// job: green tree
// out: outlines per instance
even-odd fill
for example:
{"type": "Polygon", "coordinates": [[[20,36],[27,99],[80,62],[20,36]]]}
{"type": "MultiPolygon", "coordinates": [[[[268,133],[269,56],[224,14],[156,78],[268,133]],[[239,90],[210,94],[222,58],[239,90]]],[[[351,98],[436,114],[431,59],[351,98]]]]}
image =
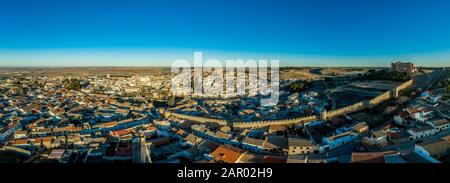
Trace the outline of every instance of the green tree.
{"type": "Polygon", "coordinates": [[[65,79],[63,82],[65,88],[69,89],[70,90],[80,90],[82,87],[83,89],[83,87],[78,79],[70,79],[72,80],[65,79]]]}
{"type": "Polygon", "coordinates": [[[288,91],[292,93],[296,93],[304,91],[312,87],[311,81],[298,81],[300,82],[296,82],[288,86],[288,91]]]}

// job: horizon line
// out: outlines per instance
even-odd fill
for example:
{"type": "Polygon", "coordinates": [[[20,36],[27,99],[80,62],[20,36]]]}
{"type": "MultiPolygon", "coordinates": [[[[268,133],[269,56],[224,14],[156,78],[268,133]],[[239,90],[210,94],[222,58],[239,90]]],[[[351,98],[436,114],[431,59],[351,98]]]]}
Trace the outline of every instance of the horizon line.
{"type": "MultiPolygon", "coordinates": [[[[172,66],[116,66],[110,65],[112,66],[0,66],[0,68],[169,68],[172,66]]],[[[312,68],[310,67],[317,68],[388,68],[391,66],[301,66],[290,65],[286,66],[281,66],[278,68],[291,68],[289,67],[296,68],[312,68]]],[[[420,65],[415,67],[438,68],[446,68],[450,67],[450,66],[426,66],[420,65]]],[[[191,68],[196,68],[192,66],[191,68]]]]}

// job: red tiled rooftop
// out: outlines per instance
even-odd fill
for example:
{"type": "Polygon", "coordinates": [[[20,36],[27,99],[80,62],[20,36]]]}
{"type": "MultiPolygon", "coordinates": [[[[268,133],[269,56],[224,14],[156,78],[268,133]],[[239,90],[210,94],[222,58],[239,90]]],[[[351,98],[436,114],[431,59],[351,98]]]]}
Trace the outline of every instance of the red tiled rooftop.
{"type": "Polygon", "coordinates": [[[149,125],[148,124],[147,129],[151,131],[156,130],[156,127],[152,126],[153,125],[149,125]]]}
{"type": "Polygon", "coordinates": [[[117,122],[109,122],[101,124],[102,127],[112,127],[117,125],[117,122]]]}
{"type": "Polygon", "coordinates": [[[263,160],[264,163],[286,163],[287,161],[288,160],[284,157],[274,156],[265,156],[263,160]]]}
{"type": "Polygon", "coordinates": [[[240,157],[243,152],[243,150],[229,146],[221,145],[216,150],[212,152],[212,156],[217,160],[222,161],[228,163],[233,163],[240,157]]]}
{"type": "Polygon", "coordinates": [[[126,135],[131,133],[131,130],[128,130],[124,129],[126,130],[122,130],[112,131],[111,133],[116,136],[121,136],[126,135]]]}
{"type": "Polygon", "coordinates": [[[43,137],[39,138],[35,138],[33,139],[35,144],[37,143],[41,143],[41,140],[44,144],[45,143],[51,142],[53,138],[51,137],[43,137]]]}
{"type": "Polygon", "coordinates": [[[353,152],[352,155],[352,163],[384,163],[384,156],[386,155],[393,154],[397,153],[394,151],[387,151],[383,152],[353,152]]]}

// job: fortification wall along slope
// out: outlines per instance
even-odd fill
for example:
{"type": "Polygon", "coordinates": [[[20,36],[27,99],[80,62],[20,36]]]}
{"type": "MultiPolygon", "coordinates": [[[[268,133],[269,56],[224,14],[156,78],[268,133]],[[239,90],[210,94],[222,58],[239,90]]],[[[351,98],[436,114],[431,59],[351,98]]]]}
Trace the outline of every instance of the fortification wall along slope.
{"type": "Polygon", "coordinates": [[[20,154],[25,156],[29,157],[31,156],[31,152],[23,149],[11,146],[6,146],[2,148],[0,148],[0,152],[1,151],[7,152],[20,154]]]}
{"type": "Polygon", "coordinates": [[[360,110],[364,109],[365,107],[365,102],[363,101],[356,103],[349,106],[344,107],[330,111],[328,111],[326,117],[324,118],[330,118],[336,116],[345,114],[360,110]]]}
{"type": "Polygon", "coordinates": [[[379,104],[391,98],[392,96],[392,91],[388,91],[378,96],[373,98],[374,99],[369,100],[369,105],[370,103],[371,107],[379,104]]]}
{"type": "Polygon", "coordinates": [[[411,86],[413,82],[412,78],[411,80],[405,82],[397,87],[398,92],[399,91],[407,88],[411,86]]]}
{"type": "Polygon", "coordinates": [[[312,121],[318,120],[318,116],[316,115],[311,115],[313,116],[309,116],[297,118],[288,119],[276,120],[267,120],[261,121],[241,122],[233,122],[233,127],[244,128],[258,127],[262,127],[272,125],[286,125],[299,123],[304,122],[302,123],[306,124],[312,121]]]}
{"type": "Polygon", "coordinates": [[[369,100],[362,101],[348,106],[330,111],[327,112],[326,118],[329,118],[354,112],[371,107],[373,107],[396,96],[393,92],[398,92],[407,88],[411,86],[413,82],[413,80],[409,80],[396,87],[390,91],[385,92],[369,100]]]}
{"type": "Polygon", "coordinates": [[[211,122],[214,123],[218,123],[221,125],[227,125],[227,121],[223,119],[219,119],[215,118],[205,117],[195,116],[183,114],[173,112],[165,111],[166,112],[168,116],[173,116],[182,119],[198,122],[203,123],[211,122]]]}

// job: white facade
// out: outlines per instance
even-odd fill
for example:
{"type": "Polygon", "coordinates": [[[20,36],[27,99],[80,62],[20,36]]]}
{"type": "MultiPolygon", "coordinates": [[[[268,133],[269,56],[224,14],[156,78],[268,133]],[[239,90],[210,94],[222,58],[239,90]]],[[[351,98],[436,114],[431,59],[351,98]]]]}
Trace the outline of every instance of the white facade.
{"type": "Polygon", "coordinates": [[[436,132],[437,131],[433,128],[432,128],[425,130],[421,131],[411,130],[413,129],[408,129],[407,131],[411,136],[412,140],[414,140],[430,136],[434,135],[436,132]]]}
{"type": "Polygon", "coordinates": [[[426,122],[429,124],[435,129],[436,133],[442,131],[449,129],[449,125],[450,126],[447,120],[443,119],[444,120],[438,120],[430,122],[426,122]]]}

